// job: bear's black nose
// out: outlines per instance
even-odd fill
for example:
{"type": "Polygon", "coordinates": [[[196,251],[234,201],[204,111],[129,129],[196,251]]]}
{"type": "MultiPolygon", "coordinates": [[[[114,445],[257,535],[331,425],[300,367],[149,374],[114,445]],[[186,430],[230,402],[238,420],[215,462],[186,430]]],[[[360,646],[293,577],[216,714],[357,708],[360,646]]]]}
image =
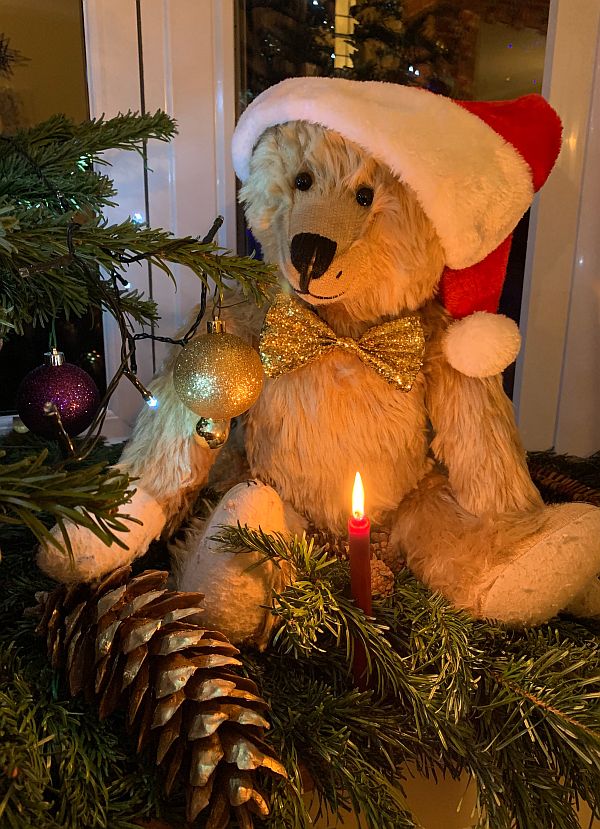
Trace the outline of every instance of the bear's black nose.
{"type": "Polygon", "coordinates": [[[306,293],[311,279],[317,279],[323,275],[330,265],[335,255],[337,243],[332,240],[317,234],[307,233],[295,234],[291,242],[290,250],[292,263],[300,275],[300,290],[306,293]]]}

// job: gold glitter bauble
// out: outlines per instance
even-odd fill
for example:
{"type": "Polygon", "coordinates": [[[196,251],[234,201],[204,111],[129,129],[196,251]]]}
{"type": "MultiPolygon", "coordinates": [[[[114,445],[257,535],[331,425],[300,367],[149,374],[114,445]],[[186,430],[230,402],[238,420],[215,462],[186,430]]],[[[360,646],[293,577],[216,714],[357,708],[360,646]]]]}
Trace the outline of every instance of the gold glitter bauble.
{"type": "Polygon", "coordinates": [[[224,332],[223,322],[216,321],[209,325],[212,332],[202,336],[183,348],[175,364],[173,376],[174,387],[185,406],[200,416],[217,421],[228,420],[249,409],[259,396],[263,384],[264,374],[259,354],[238,337],[224,332]]]}

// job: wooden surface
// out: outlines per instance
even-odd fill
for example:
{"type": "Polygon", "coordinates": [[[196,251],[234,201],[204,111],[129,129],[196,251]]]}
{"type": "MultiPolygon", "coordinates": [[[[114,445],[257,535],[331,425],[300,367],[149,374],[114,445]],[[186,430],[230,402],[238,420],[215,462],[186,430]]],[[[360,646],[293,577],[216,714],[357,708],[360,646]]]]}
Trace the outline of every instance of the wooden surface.
{"type": "MultiPolygon", "coordinates": [[[[470,829],[475,823],[472,813],[475,801],[474,784],[470,784],[466,776],[457,781],[450,779],[440,779],[437,783],[417,775],[406,780],[405,789],[415,820],[425,829],[470,829]]],[[[349,816],[339,822],[323,820],[315,823],[314,829],[358,829],[359,825],[354,816],[349,816]]],[[[600,821],[595,821],[590,825],[590,812],[586,805],[579,810],[581,829],[600,829],[600,821]]]]}
{"type": "MultiPolygon", "coordinates": [[[[470,784],[466,776],[457,781],[449,779],[441,779],[436,783],[417,775],[406,781],[405,788],[410,806],[417,822],[425,829],[471,829],[475,821],[471,816],[475,801],[473,784],[470,784]]],[[[323,819],[315,822],[314,829],[358,829],[359,825],[355,817],[351,814],[339,821],[323,819]]],[[[585,806],[580,809],[580,822],[582,829],[600,829],[600,822],[596,821],[590,825],[590,810],[585,806]]],[[[185,829],[184,825],[178,826],[160,821],[139,823],[145,829],[185,829]]],[[[311,810],[316,814],[316,806],[311,810]]]]}

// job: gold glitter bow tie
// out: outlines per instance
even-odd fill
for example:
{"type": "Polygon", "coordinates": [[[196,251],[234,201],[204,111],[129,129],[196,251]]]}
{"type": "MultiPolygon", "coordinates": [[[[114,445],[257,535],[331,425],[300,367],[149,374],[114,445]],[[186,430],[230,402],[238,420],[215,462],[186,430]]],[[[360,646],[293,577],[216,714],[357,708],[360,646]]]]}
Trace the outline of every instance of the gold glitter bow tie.
{"type": "Polygon", "coordinates": [[[260,340],[260,353],[265,373],[271,378],[293,371],[338,348],[354,354],[388,382],[405,392],[410,390],[421,368],[424,349],[424,334],[418,315],[409,315],[371,328],[358,340],[338,336],[314,313],[288,295],[278,294],[266,317],[260,340]]]}

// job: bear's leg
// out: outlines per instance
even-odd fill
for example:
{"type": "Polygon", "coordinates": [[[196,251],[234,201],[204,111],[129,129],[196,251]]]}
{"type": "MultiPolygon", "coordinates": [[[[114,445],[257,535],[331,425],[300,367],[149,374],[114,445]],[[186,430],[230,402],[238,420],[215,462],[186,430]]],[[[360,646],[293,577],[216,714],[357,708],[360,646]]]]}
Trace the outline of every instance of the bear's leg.
{"type": "Polygon", "coordinates": [[[174,558],[179,560],[177,584],[179,590],[204,593],[205,598],[202,604],[204,611],[198,619],[201,624],[221,631],[234,643],[251,642],[263,650],[268,643],[275,619],[267,610],[271,605],[272,590],[281,590],[289,576],[284,567],[279,568],[268,561],[253,567],[261,558],[259,553],[225,553],[221,545],[212,539],[223,525],[246,525],[254,529],[260,528],[268,533],[282,533],[301,532],[301,519],[281,499],[274,489],[257,481],[248,481],[237,485],[226,493],[206,523],[194,521],[183,540],[172,547],[174,558]]]}
{"type": "Polygon", "coordinates": [[[594,578],[586,587],[575,599],[571,601],[565,609],[570,613],[577,616],[587,618],[600,618],[600,582],[598,578],[594,578]]]}
{"type": "Polygon", "coordinates": [[[548,619],[580,597],[587,597],[600,570],[600,510],[586,504],[566,504],[523,512],[512,512],[474,516],[463,509],[457,502],[445,477],[435,470],[402,502],[396,514],[391,543],[404,549],[410,569],[433,589],[440,591],[458,606],[467,609],[476,616],[492,618],[514,625],[539,623],[548,619]]]}

